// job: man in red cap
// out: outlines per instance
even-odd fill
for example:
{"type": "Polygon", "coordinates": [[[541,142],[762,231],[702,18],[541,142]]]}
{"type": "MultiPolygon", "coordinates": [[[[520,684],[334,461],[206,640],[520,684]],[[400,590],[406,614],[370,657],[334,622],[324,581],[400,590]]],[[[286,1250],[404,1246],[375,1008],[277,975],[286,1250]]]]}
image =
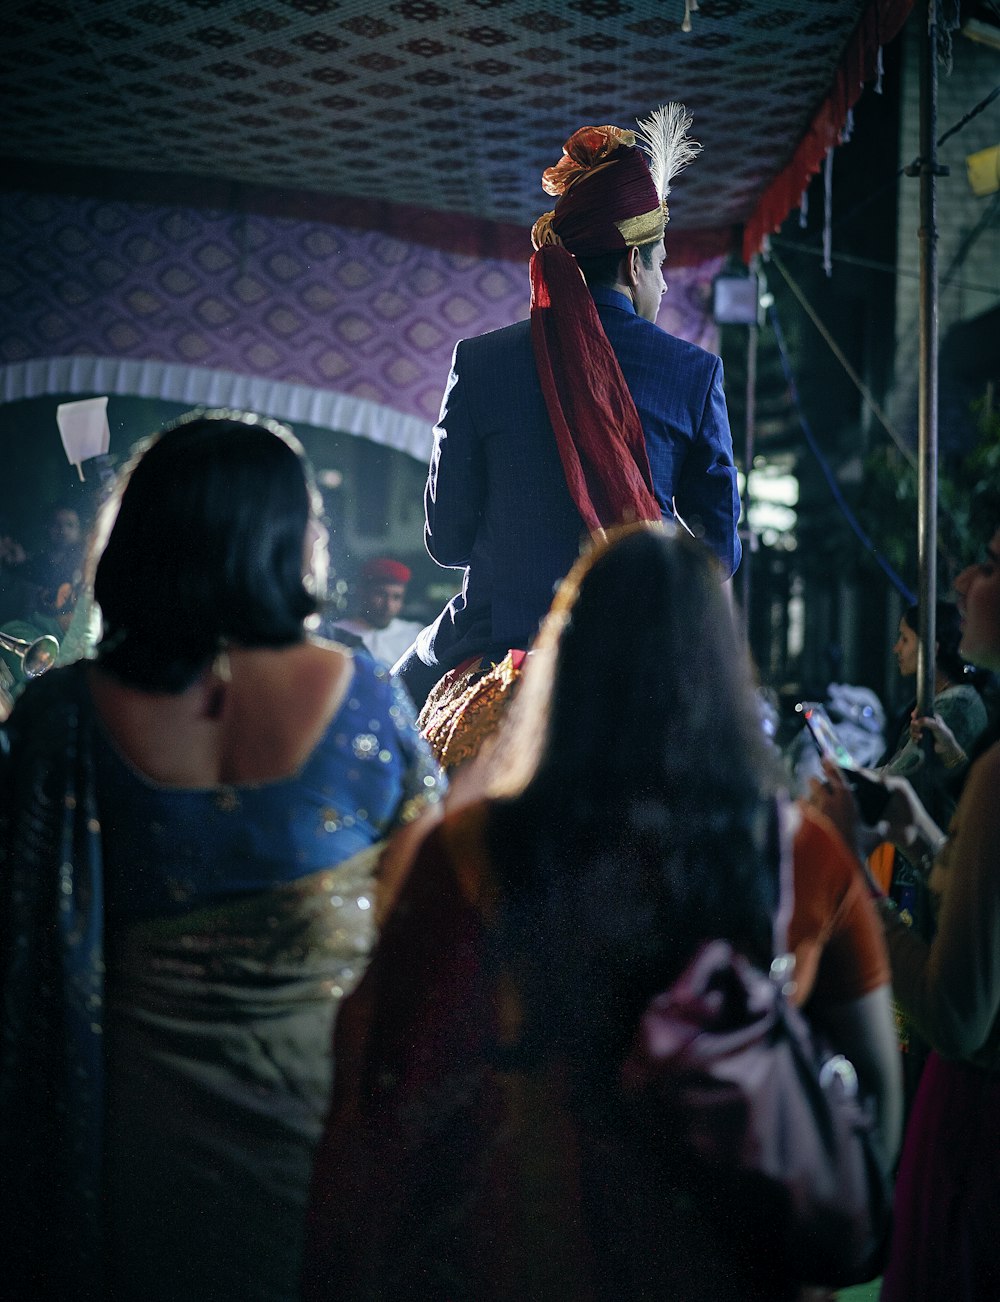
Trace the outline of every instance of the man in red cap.
{"type": "Polygon", "coordinates": [[[420,635],[397,669],[418,705],[445,672],[481,657],[488,662],[529,645],[558,585],[579,553],[581,541],[595,531],[629,520],[678,520],[714,551],[724,579],[740,564],[739,497],[719,357],[661,331],[654,324],[663,292],[664,235],[671,178],[701,149],[687,137],[691,120],[682,105],[668,104],[630,131],[610,126],[581,128],[565,143],[562,160],[543,174],[543,188],[558,200],[532,230],[531,319],[458,344],[437,428],[425,494],[426,545],[439,565],[465,569],[462,591],[420,635]]]}
{"type": "Polygon", "coordinates": [[[339,621],[333,627],[333,635],[360,641],[375,658],[392,665],[409,646],[421,628],[420,623],[399,618],[411,576],[410,568],[393,558],[381,557],[368,560],[362,565],[356,599],[357,613],[354,617],[339,621]]]}

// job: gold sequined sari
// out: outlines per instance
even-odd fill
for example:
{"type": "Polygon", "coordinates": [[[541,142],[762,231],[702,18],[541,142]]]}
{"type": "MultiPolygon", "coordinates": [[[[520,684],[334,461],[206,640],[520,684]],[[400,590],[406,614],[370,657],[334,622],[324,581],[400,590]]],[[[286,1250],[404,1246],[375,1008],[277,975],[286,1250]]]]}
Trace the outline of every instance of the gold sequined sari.
{"type": "Polygon", "coordinates": [[[25,691],[10,720],[11,764],[0,766],[0,1121],[0,1222],[4,1233],[0,1294],[39,1302],[200,1299],[280,1302],[298,1296],[301,1229],[313,1151],[328,1103],[333,1015],[366,963],[375,921],[373,876],[381,844],[439,794],[435,766],[413,728],[412,713],[383,670],[359,664],[353,691],[328,732],[328,746],[295,779],[232,791],[182,792],[146,783],[120,761],[97,728],[82,665],[56,670],[25,691]]]}
{"type": "Polygon", "coordinates": [[[313,1152],[321,1132],[330,1090],[332,1022],[340,1000],[359,980],[374,937],[373,879],[380,848],[376,845],[336,867],[224,906],[133,925],[108,949],[106,990],[107,1082],[106,1180],[112,1296],[153,1298],[272,1299],[296,1296],[307,1189],[313,1152]]]}

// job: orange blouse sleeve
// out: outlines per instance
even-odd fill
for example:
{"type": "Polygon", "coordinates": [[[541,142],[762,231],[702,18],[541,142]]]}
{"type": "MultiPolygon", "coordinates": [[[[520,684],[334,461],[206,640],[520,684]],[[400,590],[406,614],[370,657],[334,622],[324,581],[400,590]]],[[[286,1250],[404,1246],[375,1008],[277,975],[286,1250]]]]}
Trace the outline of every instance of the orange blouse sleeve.
{"type": "Polygon", "coordinates": [[[831,1005],[858,998],[890,982],[890,970],[882,926],[854,858],[831,822],[812,807],[800,804],[801,821],[794,838],[793,853],[794,906],[787,941],[796,958],[796,1004],[831,1005]]]}

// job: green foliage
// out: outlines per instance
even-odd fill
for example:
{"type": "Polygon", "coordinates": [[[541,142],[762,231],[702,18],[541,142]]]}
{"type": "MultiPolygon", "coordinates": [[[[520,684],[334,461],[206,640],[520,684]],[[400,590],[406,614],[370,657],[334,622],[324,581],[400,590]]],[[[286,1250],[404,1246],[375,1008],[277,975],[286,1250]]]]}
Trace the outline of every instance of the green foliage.
{"type": "Polygon", "coordinates": [[[977,417],[979,439],[967,461],[964,476],[968,485],[968,507],[972,538],[972,555],[977,554],[986,536],[992,533],[1000,524],[1000,412],[994,408],[988,397],[973,403],[973,410],[977,417]]]}
{"type": "MultiPolygon", "coordinates": [[[[956,572],[981,552],[984,541],[1000,523],[1000,414],[986,398],[973,404],[978,426],[978,441],[965,457],[941,459],[938,469],[938,584],[941,589],[948,587],[956,572]]],[[[898,572],[915,586],[918,569],[918,473],[894,445],[873,452],[866,460],[858,506],[859,513],[875,543],[898,572]]]]}
{"type": "Polygon", "coordinates": [[[896,570],[905,574],[910,568],[914,556],[917,524],[917,477],[894,444],[877,449],[866,458],[858,503],[858,512],[866,528],[880,550],[896,570]]]}

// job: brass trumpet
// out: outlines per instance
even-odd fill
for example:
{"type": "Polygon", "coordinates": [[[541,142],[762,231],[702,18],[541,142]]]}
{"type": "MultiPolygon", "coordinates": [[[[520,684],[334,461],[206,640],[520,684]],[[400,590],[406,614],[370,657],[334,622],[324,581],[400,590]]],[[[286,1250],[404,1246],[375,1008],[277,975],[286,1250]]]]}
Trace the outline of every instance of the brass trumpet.
{"type": "Polygon", "coordinates": [[[0,648],[11,652],[20,658],[24,677],[30,679],[39,677],[55,665],[60,647],[58,640],[53,635],[43,635],[33,641],[17,638],[0,631],[0,648]]]}

